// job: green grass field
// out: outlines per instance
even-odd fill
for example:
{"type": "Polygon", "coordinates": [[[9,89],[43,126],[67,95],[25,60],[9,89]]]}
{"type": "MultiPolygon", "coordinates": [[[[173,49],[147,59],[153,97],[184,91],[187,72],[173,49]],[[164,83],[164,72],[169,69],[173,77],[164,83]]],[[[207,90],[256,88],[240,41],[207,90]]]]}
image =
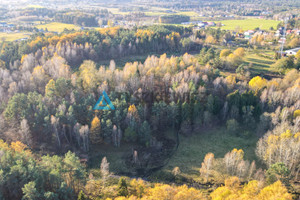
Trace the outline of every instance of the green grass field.
{"type": "Polygon", "coordinates": [[[0,40],[9,41],[9,42],[24,38],[28,37],[28,38],[30,37],[28,32],[27,34],[25,33],[2,33],[1,31],[0,36],[0,40]]]}
{"type": "Polygon", "coordinates": [[[257,28],[257,27],[263,30],[268,30],[272,27],[275,29],[280,22],[280,21],[271,20],[261,19],[245,19],[243,20],[228,20],[220,21],[220,22],[225,25],[221,27],[222,29],[229,30],[234,30],[238,27],[245,31],[257,28]]]}
{"type": "Polygon", "coordinates": [[[248,161],[256,160],[255,149],[258,138],[255,135],[250,138],[243,138],[232,135],[227,132],[225,126],[220,128],[206,131],[202,131],[192,136],[187,137],[180,135],[180,144],[178,149],[167,165],[162,169],[163,171],[170,172],[175,168],[173,167],[179,167],[181,171],[183,176],[190,178],[197,179],[199,176],[199,169],[201,168],[201,164],[206,154],[210,152],[214,153],[216,159],[217,158],[224,157],[225,154],[230,151],[234,148],[241,149],[245,152],[244,156],[248,161]]]}
{"type": "Polygon", "coordinates": [[[79,30],[80,28],[81,27],[72,24],[68,24],[56,22],[53,22],[53,23],[38,25],[37,24],[36,28],[41,29],[46,29],[47,27],[48,31],[59,32],[63,32],[65,28],[70,30],[72,29],[79,30]]]}
{"type": "Polygon", "coordinates": [[[244,57],[245,63],[245,64],[250,65],[250,63],[252,63],[252,67],[250,67],[250,71],[252,76],[261,75],[263,74],[268,76],[272,77],[277,73],[271,67],[271,65],[275,63],[275,61],[276,60],[268,58],[272,56],[272,52],[270,51],[268,51],[263,54],[258,54],[250,52],[251,53],[246,54],[245,59],[244,57]],[[263,57],[266,56],[268,57],[263,57]]]}

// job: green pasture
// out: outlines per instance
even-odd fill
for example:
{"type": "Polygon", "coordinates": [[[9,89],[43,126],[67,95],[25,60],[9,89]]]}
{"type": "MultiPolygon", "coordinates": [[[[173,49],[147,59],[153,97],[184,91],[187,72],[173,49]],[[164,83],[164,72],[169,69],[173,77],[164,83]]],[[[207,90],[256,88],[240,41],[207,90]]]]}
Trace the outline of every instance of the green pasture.
{"type": "Polygon", "coordinates": [[[34,26],[39,29],[46,29],[47,27],[48,31],[59,32],[63,32],[65,28],[66,29],[70,29],[69,30],[73,29],[78,30],[80,29],[80,27],[73,24],[69,24],[56,22],[52,22],[52,23],[37,25],[38,26],[34,26]]]}
{"type": "Polygon", "coordinates": [[[236,20],[232,20],[216,21],[217,22],[215,23],[220,22],[225,25],[220,28],[227,30],[236,30],[238,26],[239,28],[245,31],[250,30],[257,28],[259,28],[263,30],[269,30],[272,26],[275,30],[280,21],[273,20],[259,19],[255,19],[251,18],[253,19],[236,20]]]}

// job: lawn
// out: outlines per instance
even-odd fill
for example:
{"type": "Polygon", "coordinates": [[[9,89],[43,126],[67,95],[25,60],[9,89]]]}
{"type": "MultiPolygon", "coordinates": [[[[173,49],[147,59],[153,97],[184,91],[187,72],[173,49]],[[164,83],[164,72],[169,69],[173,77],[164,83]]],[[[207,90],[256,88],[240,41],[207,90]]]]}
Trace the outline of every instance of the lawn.
{"type": "Polygon", "coordinates": [[[29,37],[29,33],[6,33],[0,32],[0,39],[2,42],[2,39],[6,41],[11,41],[9,42],[24,38],[28,37],[29,39],[30,35],[29,37]]]}
{"type": "Polygon", "coordinates": [[[48,31],[59,32],[63,32],[65,28],[70,30],[73,29],[77,30],[81,28],[80,27],[72,24],[61,23],[57,22],[53,22],[48,24],[37,25],[36,28],[41,29],[46,29],[47,27],[48,31]]]}
{"type": "MultiPolygon", "coordinates": [[[[243,20],[228,20],[220,21],[220,22],[225,25],[221,27],[222,29],[229,30],[234,30],[238,27],[239,27],[245,31],[257,28],[259,28],[263,30],[269,30],[272,26],[275,30],[277,27],[277,25],[281,22],[279,21],[274,20],[258,19],[245,19],[243,20]]],[[[216,23],[218,22],[217,20],[216,23]]]]}
{"type": "Polygon", "coordinates": [[[215,158],[225,157],[223,156],[234,148],[243,149],[245,153],[245,159],[250,160],[248,161],[256,160],[255,149],[258,139],[255,135],[250,138],[244,138],[238,137],[227,132],[225,127],[220,127],[222,128],[218,128],[206,131],[202,131],[192,136],[187,137],[180,135],[180,144],[178,149],[169,162],[162,170],[167,172],[171,172],[175,167],[179,167],[181,171],[183,176],[190,178],[195,178],[199,177],[199,169],[201,168],[201,164],[206,154],[210,152],[214,153],[215,158]]]}

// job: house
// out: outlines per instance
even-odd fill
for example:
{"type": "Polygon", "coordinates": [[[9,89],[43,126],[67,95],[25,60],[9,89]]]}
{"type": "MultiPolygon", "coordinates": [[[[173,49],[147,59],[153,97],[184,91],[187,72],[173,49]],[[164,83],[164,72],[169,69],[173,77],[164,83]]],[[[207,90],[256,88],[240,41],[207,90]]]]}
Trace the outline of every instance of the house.
{"type": "Polygon", "coordinates": [[[283,37],[279,39],[278,42],[279,43],[281,44],[286,42],[286,38],[283,38],[283,37]]]}
{"type": "Polygon", "coordinates": [[[254,31],[253,30],[249,30],[245,32],[244,33],[244,38],[249,40],[250,39],[251,39],[254,33],[254,31]]]}
{"type": "Polygon", "coordinates": [[[208,26],[216,26],[215,22],[208,22],[208,26]]]}
{"type": "Polygon", "coordinates": [[[296,48],[288,50],[285,51],[286,55],[289,56],[296,55],[297,53],[300,49],[300,47],[296,48]]]}
{"type": "Polygon", "coordinates": [[[286,35],[288,35],[292,33],[292,30],[287,30],[286,33],[286,35]]]}

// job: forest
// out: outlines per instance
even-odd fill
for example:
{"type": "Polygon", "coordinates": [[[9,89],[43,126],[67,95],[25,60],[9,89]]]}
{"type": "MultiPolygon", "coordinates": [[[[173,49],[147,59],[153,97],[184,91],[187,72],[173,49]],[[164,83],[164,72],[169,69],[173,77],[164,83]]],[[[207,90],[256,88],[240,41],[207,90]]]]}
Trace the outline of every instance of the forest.
{"type": "MultiPolygon", "coordinates": [[[[221,49],[215,47],[233,39],[230,32],[218,29],[209,29],[194,31],[190,28],[179,26],[161,26],[155,25],[129,29],[117,27],[105,28],[97,30],[67,31],[60,34],[48,33],[37,33],[28,40],[19,42],[6,42],[1,44],[0,65],[0,146],[0,199],[23,199],[28,200],[49,199],[115,199],[119,200],[126,199],[257,199],[261,200],[272,199],[290,200],[299,198],[300,164],[300,53],[292,57],[278,59],[273,67],[277,75],[269,76],[253,76],[244,61],[247,48],[221,49]],[[161,167],[164,162],[180,144],[180,136],[191,137],[213,127],[226,127],[227,131],[239,138],[259,137],[254,150],[258,160],[246,160],[243,149],[234,148],[222,157],[216,157],[212,152],[208,152],[203,160],[199,160],[201,167],[193,184],[181,175],[180,168],[176,167],[171,172],[173,183],[163,180],[163,176],[156,182],[147,180],[144,176],[161,167]],[[114,174],[110,169],[110,161],[104,156],[93,170],[89,158],[92,153],[98,151],[98,147],[107,145],[117,149],[125,145],[131,145],[132,149],[123,160],[130,172],[126,174],[114,174]],[[92,110],[103,91],[107,93],[116,110],[92,110]],[[118,64],[117,59],[136,56],[145,56],[144,60],[118,64]],[[100,63],[109,60],[109,66],[100,63]],[[168,131],[173,133],[173,138],[169,138],[168,131]]],[[[250,41],[251,45],[259,46],[269,39],[258,35],[250,41]]],[[[77,15],[58,16],[62,20],[76,20],[77,15]]],[[[292,37],[287,40],[299,43],[299,37],[292,37]]]]}

